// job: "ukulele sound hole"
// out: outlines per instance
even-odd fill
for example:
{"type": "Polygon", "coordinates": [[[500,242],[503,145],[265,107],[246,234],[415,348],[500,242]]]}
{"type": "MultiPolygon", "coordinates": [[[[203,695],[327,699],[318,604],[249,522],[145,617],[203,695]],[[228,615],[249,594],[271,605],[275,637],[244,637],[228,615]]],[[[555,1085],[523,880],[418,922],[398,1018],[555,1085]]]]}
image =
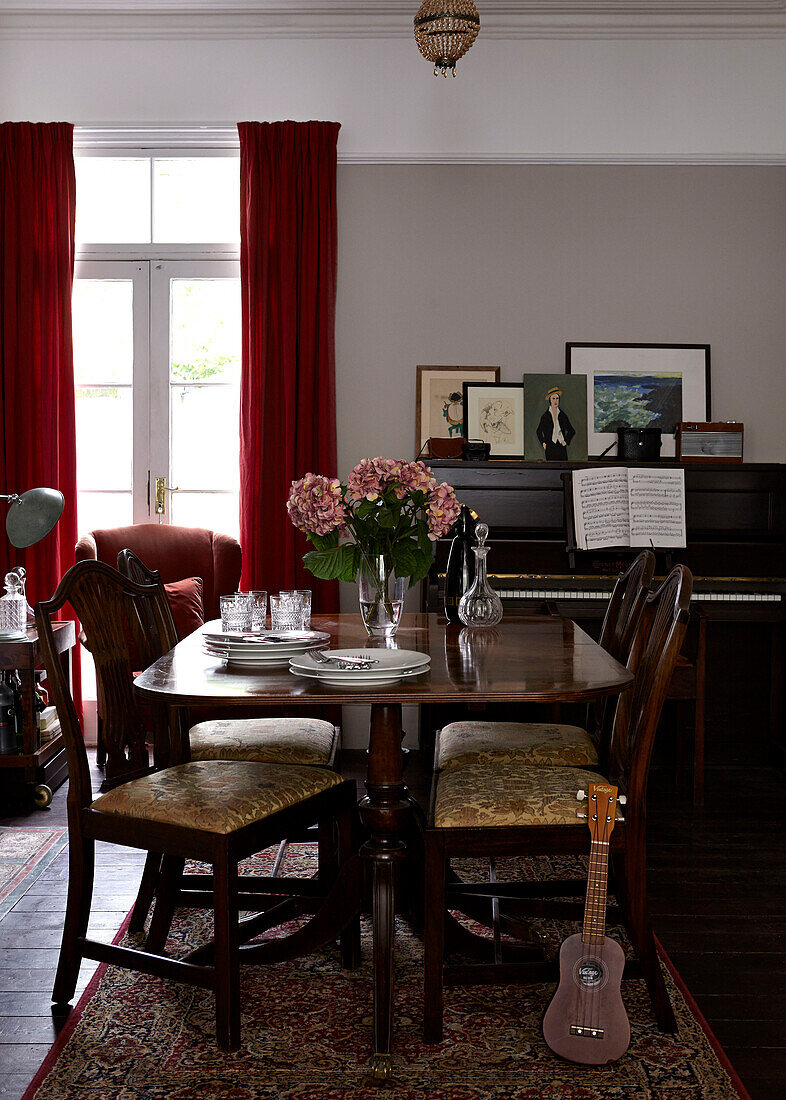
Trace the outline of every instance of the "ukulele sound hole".
{"type": "Polygon", "coordinates": [[[602,984],[604,974],[603,969],[597,961],[593,959],[586,959],[579,962],[577,968],[577,976],[580,984],[587,988],[595,988],[602,984]]]}

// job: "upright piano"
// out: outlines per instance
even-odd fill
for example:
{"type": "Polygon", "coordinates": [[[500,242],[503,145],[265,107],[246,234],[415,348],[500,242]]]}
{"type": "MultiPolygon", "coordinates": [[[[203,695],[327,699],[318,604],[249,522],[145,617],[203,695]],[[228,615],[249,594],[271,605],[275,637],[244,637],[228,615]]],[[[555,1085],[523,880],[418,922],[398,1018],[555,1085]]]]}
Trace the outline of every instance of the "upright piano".
{"type": "MultiPolygon", "coordinates": [[[[786,619],[786,464],[685,464],[687,546],[666,554],[658,551],[658,574],[663,575],[671,563],[685,563],[694,574],[693,605],[711,626],[712,622],[753,622],[766,637],[769,659],[769,722],[771,743],[783,750],[783,636],[786,619]]],[[[471,507],[490,528],[488,565],[491,582],[508,612],[528,613],[554,603],[559,613],[579,621],[601,618],[616,577],[638,551],[572,551],[568,549],[563,475],[569,470],[605,465],[605,460],[576,463],[491,461],[477,462],[431,460],[433,475],[453,485],[461,502],[471,507]]],[[[444,575],[450,544],[449,537],[437,543],[435,562],[426,584],[424,601],[429,610],[442,609],[444,575]]],[[[661,460],[659,468],[681,468],[676,461],[661,460]]],[[[608,465],[637,465],[613,460],[608,465]]]]}

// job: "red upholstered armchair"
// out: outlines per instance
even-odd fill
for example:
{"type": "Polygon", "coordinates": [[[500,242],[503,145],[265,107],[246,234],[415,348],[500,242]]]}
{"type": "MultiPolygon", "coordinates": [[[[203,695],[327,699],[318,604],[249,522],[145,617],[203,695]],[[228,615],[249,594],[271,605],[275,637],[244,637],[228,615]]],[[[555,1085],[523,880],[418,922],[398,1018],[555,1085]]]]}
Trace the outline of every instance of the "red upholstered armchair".
{"type": "Polygon", "coordinates": [[[80,539],[75,548],[75,560],[96,559],[115,567],[118,554],[123,549],[131,549],[149,568],[158,570],[164,584],[198,576],[203,582],[205,620],[219,618],[219,595],[235,592],[239,584],[242,561],[241,547],[234,538],[205,529],[157,524],[140,524],[131,526],[91,531],[80,539]]]}

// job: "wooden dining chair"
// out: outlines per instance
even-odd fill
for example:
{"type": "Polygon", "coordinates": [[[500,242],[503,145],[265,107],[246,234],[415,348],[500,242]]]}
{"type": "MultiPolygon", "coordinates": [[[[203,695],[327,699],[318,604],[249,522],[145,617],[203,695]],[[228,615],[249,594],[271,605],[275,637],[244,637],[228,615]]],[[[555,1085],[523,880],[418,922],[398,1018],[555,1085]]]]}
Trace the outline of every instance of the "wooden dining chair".
{"type": "MultiPolygon", "coordinates": [[[[577,791],[595,782],[612,782],[627,799],[625,819],[612,833],[612,890],[617,896],[618,910],[609,915],[611,924],[623,919],[638,960],[638,972],[645,978],[660,1029],[675,1030],[675,1020],[659,965],[647,907],[645,830],[647,780],[654,738],[673,667],[685,635],[693,577],[685,566],[676,566],[656,591],[648,596],[635,633],[628,665],[635,674],[634,689],[623,696],[616,714],[605,773],[573,767],[544,768],[513,761],[468,764],[435,774],[425,838],[425,1003],[424,1032],[427,1042],[442,1039],[443,987],[445,983],[542,980],[549,971],[541,962],[527,967],[508,964],[498,934],[493,941],[471,934],[448,913],[461,910],[465,900],[474,904],[479,899],[515,899],[523,909],[537,915],[581,918],[581,906],[561,900],[583,894],[586,880],[552,882],[470,883],[446,879],[450,859],[468,857],[587,854],[587,823],[578,819],[577,791]],[[483,962],[451,966],[445,962],[446,941],[479,952],[483,962]]],[[[637,975],[635,966],[628,965],[625,976],[637,975]]]]}
{"type": "MultiPolygon", "coordinates": [[[[524,722],[477,720],[452,722],[437,733],[434,762],[435,771],[445,771],[468,764],[516,762],[533,766],[605,766],[617,699],[603,699],[589,703],[585,727],[554,722],[524,722]]],[[[635,633],[654,574],[655,556],[650,550],[643,550],[617,579],[604,616],[599,643],[613,657],[623,664],[627,663],[635,633]]]]}
{"type": "MultiPolygon", "coordinates": [[[[53,994],[53,1002],[66,1005],[73,996],[82,959],[89,958],[211,989],[216,997],[216,1033],[219,1047],[234,1050],[240,1043],[239,959],[240,945],[239,911],[265,908],[264,891],[275,899],[288,892],[281,880],[255,879],[253,893],[246,896],[238,871],[238,862],[279,842],[292,831],[316,823],[336,830],[337,850],[334,871],[349,857],[356,792],[354,782],[344,781],[330,768],[226,759],[190,761],[162,768],[148,760],[147,731],[133,693],[130,641],[140,642],[141,623],[152,624],[164,645],[169,626],[154,587],[135,584],[104,563],[83,560],[63,577],[53,597],[36,605],[36,622],[51,695],[59,716],[68,760],[69,885],[63,937],[53,994]],[[212,865],[208,905],[214,912],[214,943],[209,950],[178,961],[160,953],[104,943],[88,936],[93,884],[96,840],[160,853],[177,864],[188,858],[212,865]],[[126,763],[126,776],[116,775],[111,789],[94,799],[82,730],[55,645],[51,617],[68,602],[81,621],[94,656],[104,713],[106,743],[117,764],[122,756],[126,763]],[[140,606],[150,607],[153,619],[134,610],[140,606]]],[[[342,959],[355,959],[358,930],[356,920],[342,938],[342,959]]],[[[324,897],[330,882],[320,880],[312,897],[324,897]]]]}
{"type": "MultiPolygon", "coordinates": [[[[177,760],[233,759],[282,764],[334,767],[340,735],[340,729],[328,721],[312,717],[239,718],[232,716],[201,720],[181,735],[177,760]]],[[[173,647],[177,640],[165,589],[158,571],[148,567],[132,549],[124,548],[118,555],[118,572],[136,583],[153,587],[157,591],[149,600],[137,601],[142,639],[136,643],[136,652],[146,668],[173,647]],[[156,621],[160,618],[167,624],[163,634],[156,629],[156,621]]],[[[149,853],[129,925],[131,933],[140,932],[144,926],[159,882],[161,858],[157,853],[149,853]]],[[[287,845],[293,841],[305,839],[306,835],[296,834],[281,841],[273,870],[274,878],[280,870],[287,845]]],[[[160,946],[163,916],[160,912],[150,943],[160,946]]],[[[163,747],[158,748],[158,765],[163,766],[170,761],[162,756],[163,747]]],[[[180,888],[186,888],[192,880],[184,878],[180,888]]],[[[172,725],[180,718],[173,714],[170,718],[172,725]]]]}

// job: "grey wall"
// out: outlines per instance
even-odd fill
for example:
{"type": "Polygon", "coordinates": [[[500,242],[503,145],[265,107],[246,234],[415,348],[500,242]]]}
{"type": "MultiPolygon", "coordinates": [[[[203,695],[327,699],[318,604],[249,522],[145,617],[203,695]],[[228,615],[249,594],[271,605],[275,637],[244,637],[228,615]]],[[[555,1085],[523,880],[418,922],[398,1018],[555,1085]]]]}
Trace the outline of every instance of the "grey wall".
{"type": "Polygon", "coordinates": [[[708,343],[712,346],[712,417],[745,421],[745,457],[752,461],[786,461],[783,421],[786,402],[786,167],[773,166],[339,165],[339,247],[336,361],[337,365],[339,476],[368,454],[413,457],[416,364],[500,364],[502,380],[519,380],[523,371],[563,371],[565,341],[708,343]]]}

